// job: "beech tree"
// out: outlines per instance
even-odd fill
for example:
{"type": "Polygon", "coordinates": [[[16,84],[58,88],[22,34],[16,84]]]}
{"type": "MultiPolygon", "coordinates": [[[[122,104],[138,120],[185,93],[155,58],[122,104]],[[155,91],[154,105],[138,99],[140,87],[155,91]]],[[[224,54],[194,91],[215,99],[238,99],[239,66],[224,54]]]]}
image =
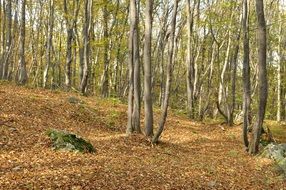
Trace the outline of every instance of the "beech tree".
{"type": "Polygon", "coordinates": [[[250,76],[249,55],[249,50],[250,52],[249,45],[249,23],[248,4],[248,0],[244,0],[243,3],[243,54],[243,135],[244,145],[245,145],[247,149],[249,144],[248,137],[248,126],[250,125],[251,121],[251,112],[250,108],[251,102],[251,91],[250,76]]]}
{"type": "Polygon", "coordinates": [[[129,84],[128,107],[128,114],[127,133],[129,134],[133,132],[141,133],[140,124],[140,68],[139,51],[138,20],[138,15],[137,8],[138,4],[137,0],[130,0],[130,22],[129,45],[129,84]]]}
{"type": "Polygon", "coordinates": [[[82,75],[80,87],[81,91],[83,94],[87,92],[87,88],[88,78],[90,74],[89,67],[90,69],[90,35],[92,16],[91,17],[92,11],[92,1],[90,0],[85,0],[85,15],[84,34],[84,43],[83,56],[84,62],[82,75]]]}
{"type": "Polygon", "coordinates": [[[163,107],[161,117],[159,122],[159,126],[157,131],[152,139],[152,143],[157,143],[164,129],[164,128],[166,121],[168,110],[170,94],[172,78],[173,69],[175,61],[174,48],[175,50],[175,33],[177,17],[177,12],[179,0],[175,0],[174,5],[173,15],[172,18],[170,31],[169,38],[169,42],[168,61],[166,75],[166,83],[164,99],[163,103],[163,107]]]}
{"type": "Polygon", "coordinates": [[[27,75],[25,57],[25,31],[26,11],[25,13],[26,7],[26,0],[22,0],[21,3],[21,14],[20,31],[20,38],[19,55],[19,65],[18,70],[19,68],[18,75],[18,83],[21,84],[26,84],[27,80],[28,80],[27,75]]]}
{"type": "MultiPolygon", "coordinates": [[[[7,1],[6,16],[7,19],[6,36],[5,35],[6,39],[5,48],[2,49],[4,49],[2,61],[3,63],[3,65],[0,70],[1,71],[0,74],[3,76],[0,78],[8,80],[9,65],[11,60],[12,42],[12,3],[11,1],[7,1]]],[[[5,33],[4,32],[5,30],[3,29],[3,37],[5,33]]]]}
{"type": "Polygon", "coordinates": [[[257,153],[259,149],[259,145],[262,128],[263,123],[265,115],[265,111],[267,102],[268,92],[267,67],[266,69],[266,51],[267,47],[266,36],[266,25],[264,11],[264,7],[263,0],[256,0],[256,7],[257,23],[258,29],[257,29],[258,51],[258,74],[259,82],[258,80],[259,88],[258,111],[257,116],[257,120],[253,128],[249,150],[250,154],[255,154],[257,153]]]}
{"type": "Polygon", "coordinates": [[[145,118],[145,122],[146,136],[151,137],[153,134],[153,109],[151,83],[152,76],[151,69],[151,50],[152,44],[151,46],[152,38],[152,16],[153,4],[153,0],[147,0],[146,3],[146,8],[145,12],[146,16],[145,21],[145,34],[144,55],[144,100],[145,118]]]}

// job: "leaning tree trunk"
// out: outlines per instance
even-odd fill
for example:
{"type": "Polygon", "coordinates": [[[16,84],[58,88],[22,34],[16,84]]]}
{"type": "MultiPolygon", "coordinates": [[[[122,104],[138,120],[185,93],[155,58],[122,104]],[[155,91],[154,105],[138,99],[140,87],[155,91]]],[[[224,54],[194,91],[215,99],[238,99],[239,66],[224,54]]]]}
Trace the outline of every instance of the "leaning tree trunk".
{"type": "Polygon", "coordinates": [[[162,113],[159,124],[159,127],[152,140],[152,143],[157,143],[164,129],[164,128],[166,121],[168,108],[170,93],[171,88],[172,76],[174,60],[174,50],[176,22],[177,13],[178,5],[179,0],[175,0],[174,5],[173,15],[171,23],[171,27],[170,34],[169,39],[170,37],[169,48],[169,54],[167,68],[167,73],[166,84],[164,100],[162,113]]]}
{"type": "Polygon", "coordinates": [[[261,135],[262,127],[264,119],[266,106],[267,103],[268,91],[267,66],[266,65],[266,51],[267,47],[266,36],[266,24],[264,15],[264,11],[263,0],[256,0],[256,10],[258,26],[258,32],[257,36],[258,40],[258,67],[259,75],[258,79],[259,89],[258,110],[257,120],[253,128],[249,150],[250,155],[251,154],[257,154],[259,150],[260,137],[261,135]]]}
{"type": "Polygon", "coordinates": [[[152,77],[151,70],[151,49],[152,29],[152,14],[153,0],[147,0],[146,3],[146,10],[145,15],[146,13],[145,24],[145,34],[144,55],[144,99],[145,119],[145,132],[147,137],[151,137],[153,134],[153,109],[152,105],[151,78],[152,77]]]}
{"type": "Polygon", "coordinates": [[[27,75],[26,67],[25,56],[25,17],[26,13],[25,12],[26,0],[22,0],[21,9],[21,16],[20,33],[20,39],[19,54],[20,58],[19,63],[18,83],[22,85],[22,84],[26,84],[28,78],[27,75]]]}

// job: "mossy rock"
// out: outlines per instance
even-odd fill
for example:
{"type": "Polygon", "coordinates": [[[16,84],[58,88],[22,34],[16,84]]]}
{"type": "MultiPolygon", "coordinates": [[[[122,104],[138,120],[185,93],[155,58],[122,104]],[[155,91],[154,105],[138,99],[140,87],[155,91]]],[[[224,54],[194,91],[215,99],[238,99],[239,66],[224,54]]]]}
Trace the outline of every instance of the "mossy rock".
{"type": "Polygon", "coordinates": [[[94,153],[95,151],[95,149],[92,144],[88,142],[82,138],[74,134],[62,131],[59,131],[54,129],[50,129],[47,134],[50,138],[52,142],[53,149],[56,150],[62,150],[79,152],[86,153],[94,153]]]}

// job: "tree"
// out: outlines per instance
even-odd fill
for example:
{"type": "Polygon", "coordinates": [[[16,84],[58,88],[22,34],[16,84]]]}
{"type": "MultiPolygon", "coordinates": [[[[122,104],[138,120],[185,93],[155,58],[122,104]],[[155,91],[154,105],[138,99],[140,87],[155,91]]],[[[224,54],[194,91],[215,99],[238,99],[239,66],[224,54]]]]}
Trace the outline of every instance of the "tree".
{"type": "Polygon", "coordinates": [[[192,61],[192,46],[191,48],[192,40],[193,20],[193,13],[194,11],[191,12],[191,9],[190,0],[187,0],[186,8],[187,14],[187,33],[188,37],[187,50],[187,57],[186,61],[187,69],[187,107],[189,113],[188,114],[189,118],[193,119],[194,117],[194,80],[195,70],[194,65],[192,61]]]}
{"type": "Polygon", "coordinates": [[[92,18],[91,14],[92,6],[92,1],[90,0],[85,0],[85,14],[84,33],[83,35],[84,39],[84,62],[83,71],[83,75],[81,79],[81,86],[80,84],[81,93],[85,94],[87,90],[87,84],[90,71],[89,70],[90,64],[89,66],[90,52],[90,30],[92,18]]]}
{"type": "Polygon", "coordinates": [[[19,57],[20,55],[19,64],[18,79],[18,83],[21,84],[26,84],[28,78],[27,75],[26,67],[25,56],[25,17],[26,13],[25,10],[26,4],[26,0],[22,0],[21,5],[21,15],[20,32],[20,36],[19,57]]]}
{"type": "Polygon", "coordinates": [[[152,77],[151,68],[151,52],[152,32],[152,16],[153,4],[153,0],[148,0],[146,1],[146,5],[145,16],[146,14],[145,23],[145,34],[144,55],[144,99],[145,119],[145,135],[150,138],[153,134],[153,115],[152,94],[152,90],[151,81],[152,77]]]}
{"type": "MultiPolygon", "coordinates": [[[[279,14],[279,19],[280,21],[279,26],[278,49],[278,54],[277,77],[277,115],[276,113],[277,117],[276,119],[279,123],[281,120],[281,112],[283,103],[282,98],[282,79],[281,74],[282,56],[281,43],[282,39],[281,39],[283,35],[282,32],[282,21],[281,14],[279,14]]],[[[278,2],[279,4],[279,1],[278,2]]],[[[279,8],[279,5],[278,6],[279,8]]]]}
{"type": "Polygon", "coordinates": [[[103,29],[104,47],[104,69],[102,81],[101,93],[102,97],[108,97],[109,91],[109,60],[108,56],[109,48],[109,43],[108,39],[109,37],[108,26],[109,16],[107,7],[108,3],[109,2],[105,2],[104,4],[103,11],[103,29]]]}
{"type": "Polygon", "coordinates": [[[46,64],[43,75],[43,87],[46,88],[48,77],[49,70],[51,62],[51,56],[53,37],[54,13],[54,2],[53,0],[49,0],[49,16],[47,28],[47,35],[48,33],[47,40],[46,57],[46,64]]]}
{"type": "Polygon", "coordinates": [[[250,76],[249,55],[249,50],[250,52],[249,45],[249,28],[248,24],[249,20],[248,13],[248,0],[244,0],[243,3],[243,94],[243,139],[245,147],[248,148],[249,143],[248,138],[248,126],[249,126],[251,122],[250,118],[251,118],[250,112],[251,98],[251,89],[250,76]]]}
{"type": "Polygon", "coordinates": [[[67,89],[68,90],[69,90],[71,86],[72,68],[71,63],[72,65],[72,44],[74,36],[74,28],[77,16],[76,3],[77,1],[77,5],[79,0],[73,0],[72,3],[72,9],[73,13],[71,16],[69,13],[70,10],[68,8],[69,1],[65,0],[64,1],[64,11],[66,24],[67,30],[66,28],[67,33],[66,48],[67,48],[66,52],[66,56],[65,75],[65,85],[67,89]],[[72,16],[72,20],[71,18],[72,16]]]}
{"type": "Polygon", "coordinates": [[[266,51],[267,47],[266,38],[266,25],[264,13],[264,9],[263,0],[256,0],[256,9],[257,21],[258,29],[257,33],[258,47],[258,67],[259,77],[258,75],[259,81],[258,80],[259,89],[258,110],[257,119],[256,123],[254,125],[251,136],[251,140],[250,144],[249,151],[252,155],[258,153],[261,133],[262,129],[263,122],[264,120],[268,94],[268,81],[267,77],[266,56],[266,51]]]}
{"type": "MultiPolygon", "coordinates": [[[[2,59],[3,64],[2,71],[0,74],[1,77],[0,78],[5,79],[7,80],[8,78],[9,68],[11,59],[12,49],[12,1],[7,1],[6,16],[7,20],[6,35],[6,42],[3,57],[3,61],[2,59]]],[[[3,31],[4,33],[4,30],[3,31]]]]}
{"type": "Polygon", "coordinates": [[[166,81],[165,94],[164,99],[163,108],[159,124],[159,127],[157,131],[152,139],[152,143],[157,143],[164,129],[164,128],[166,121],[169,103],[170,92],[171,88],[172,77],[173,67],[175,61],[174,56],[175,56],[174,53],[175,33],[177,16],[177,12],[179,0],[175,0],[174,4],[173,17],[172,15],[171,27],[169,37],[169,48],[168,57],[167,72],[166,81]]]}
{"type": "Polygon", "coordinates": [[[129,45],[129,84],[128,107],[128,113],[127,134],[129,134],[135,132],[139,133],[141,132],[140,125],[140,69],[139,56],[138,23],[138,15],[137,8],[138,2],[135,0],[130,0],[130,25],[129,42],[128,47],[129,45]]]}

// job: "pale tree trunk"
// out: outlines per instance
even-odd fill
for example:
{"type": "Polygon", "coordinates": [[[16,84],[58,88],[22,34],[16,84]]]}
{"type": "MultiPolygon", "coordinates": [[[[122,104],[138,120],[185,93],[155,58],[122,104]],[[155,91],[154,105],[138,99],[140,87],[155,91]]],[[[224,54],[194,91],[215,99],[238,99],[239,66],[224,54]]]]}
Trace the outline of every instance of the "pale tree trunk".
{"type": "Polygon", "coordinates": [[[210,102],[210,98],[212,93],[211,87],[212,87],[214,65],[216,53],[216,50],[215,45],[217,45],[213,42],[211,46],[211,55],[209,69],[208,77],[207,88],[207,100],[203,102],[205,102],[205,106],[203,106],[203,108],[199,116],[199,119],[202,121],[204,118],[204,116],[209,107],[210,102]]]}
{"type": "Polygon", "coordinates": [[[260,137],[261,135],[262,127],[265,115],[265,111],[267,102],[268,92],[268,83],[267,74],[266,55],[267,46],[266,37],[266,24],[264,15],[264,11],[263,0],[256,0],[256,11],[258,27],[258,32],[257,36],[258,40],[258,64],[259,78],[258,76],[259,84],[259,90],[258,109],[257,120],[255,124],[254,125],[251,136],[251,140],[249,148],[249,153],[252,154],[257,154],[259,150],[260,137]]]}
{"type": "MultiPolygon", "coordinates": [[[[61,63],[62,47],[62,36],[60,33],[59,37],[59,41],[58,54],[57,62],[58,74],[58,85],[61,86],[62,81],[61,74],[62,76],[61,69],[61,63]]],[[[63,24],[61,21],[61,24],[60,31],[63,31],[63,24]]]]}
{"type": "MultiPolygon", "coordinates": [[[[230,109],[228,105],[226,89],[227,88],[225,82],[225,77],[229,63],[230,52],[231,44],[232,44],[231,33],[229,29],[228,34],[228,40],[226,54],[222,71],[221,72],[220,77],[219,90],[217,106],[219,112],[225,119],[227,124],[233,125],[229,123],[229,121],[230,109]]],[[[231,18],[232,20],[232,15],[231,18]]]]}
{"type": "Polygon", "coordinates": [[[282,96],[281,83],[281,62],[282,58],[281,45],[281,39],[283,34],[282,33],[282,27],[281,14],[279,14],[280,19],[279,29],[278,46],[278,57],[277,74],[277,121],[280,122],[281,120],[281,113],[282,99],[281,94],[282,96]]]}
{"type": "Polygon", "coordinates": [[[138,29],[138,20],[137,5],[137,1],[135,0],[130,0],[130,22],[129,45],[129,84],[128,107],[128,118],[127,129],[126,133],[129,134],[136,132],[140,133],[141,132],[140,125],[140,91],[139,70],[139,52],[138,29]]]}
{"type": "Polygon", "coordinates": [[[249,41],[249,28],[248,23],[249,25],[248,6],[248,0],[244,0],[243,5],[243,139],[245,147],[248,148],[249,144],[248,137],[248,128],[251,123],[251,90],[250,73],[249,52],[250,54],[249,41]]]}
{"type": "Polygon", "coordinates": [[[151,51],[152,31],[152,18],[153,0],[147,0],[146,3],[146,9],[145,16],[146,14],[145,23],[145,34],[144,55],[144,99],[145,119],[145,132],[147,137],[151,137],[153,134],[153,111],[151,81],[152,74],[151,73],[151,51]]]}
{"type": "MultiPolygon", "coordinates": [[[[7,81],[8,77],[9,69],[11,52],[12,50],[12,31],[11,33],[12,27],[12,1],[7,1],[6,15],[5,16],[7,19],[6,36],[6,42],[4,52],[3,66],[2,71],[0,74],[1,75],[2,73],[2,79],[6,79],[7,81]]],[[[3,32],[5,31],[3,27],[3,32]]],[[[4,42],[4,39],[3,40],[4,42]]]]}
{"type": "Polygon", "coordinates": [[[101,93],[102,97],[108,97],[109,93],[109,60],[108,56],[109,46],[109,39],[108,41],[109,36],[108,27],[108,16],[107,3],[105,3],[103,10],[103,29],[104,47],[104,70],[103,74],[102,81],[101,93]]]}
{"type": "MultiPolygon", "coordinates": [[[[64,8],[66,24],[67,37],[66,44],[66,55],[65,74],[65,86],[67,89],[68,91],[71,87],[72,68],[72,66],[71,68],[72,60],[72,49],[73,33],[74,20],[73,23],[69,17],[68,5],[68,1],[66,0],[64,0],[64,8]]],[[[75,0],[73,0],[73,12],[75,9],[75,0]]],[[[73,16],[75,17],[75,12],[73,16]]],[[[73,19],[75,19],[74,17],[73,19]]]]}
{"type": "Polygon", "coordinates": [[[230,109],[228,119],[228,123],[231,127],[234,123],[234,112],[236,104],[236,90],[237,72],[237,65],[239,49],[239,44],[241,32],[241,30],[239,30],[239,32],[237,36],[236,43],[234,51],[232,58],[232,72],[231,83],[232,93],[230,109]]]}
{"type": "Polygon", "coordinates": [[[49,19],[47,29],[47,41],[46,58],[46,64],[43,75],[43,87],[46,88],[47,82],[48,80],[49,70],[51,62],[51,54],[52,48],[53,34],[54,16],[54,2],[53,0],[49,0],[49,19]]]}
{"type": "Polygon", "coordinates": [[[165,59],[164,55],[167,39],[167,35],[168,19],[170,7],[168,4],[165,6],[164,7],[164,13],[161,19],[159,20],[163,20],[163,23],[161,28],[160,29],[160,36],[158,48],[157,58],[156,60],[157,64],[159,64],[160,87],[159,100],[159,104],[162,110],[163,108],[164,90],[164,76],[165,72],[164,68],[165,64],[165,59]]]}
{"type": "Polygon", "coordinates": [[[20,33],[20,38],[19,55],[20,56],[19,63],[18,79],[18,83],[22,85],[25,84],[26,84],[27,80],[28,80],[26,68],[25,55],[25,14],[26,16],[25,10],[26,4],[26,0],[22,0],[21,7],[21,16],[20,33]]]}
{"type": "Polygon", "coordinates": [[[174,54],[175,34],[176,24],[177,14],[178,4],[179,0],[175,0],[174,5],[173,15],[172,17],[170,33],[169,38],[169,48],[167,70],[166,86],[165,91],[164,101],[162,113],[159,124],[159,127],[152,140],[152,143],[157,143],[164,129],[165,124],[166,122],[168,107],[170,94],[172,78],[173,66],[175,61],[174,57],[175,55],[174,54]]]}
{"type": "MultiPolygon", "coordinates": [[[[139,29],[138,25],[139,21],[139,9],[138,12],[136,14],[136,25],[134,35],[134,42],[133,40],[134,46],[133,44],[134,50],[134,56],[133,54],[134,60],[134,97],[133,113],[132,115],[133,119],[134,131],[139,133],[141,132],[140,125],[140,106],[141,108],[140,101],[140,88],[141,90],[140,83],[140,64],[139,45],[139,29]]],[[[138,8],[139,6],[140,1],[138,1],[136,5],[137,5],[138,8]]]]}
{"type": "Polygon", "coordinates": [[[187,106],[188,114],[189,118],[193,119],[194,117],[194,74],[195,74],[193,61],[192,60],[192,44],[191,40],[192,36],[193,20],[193,16],[194,8],[191,10],[190,0],[187,0],[186,10],[187,12],[187,33],[188,37],[187,48],[187,57],[186,61],[187,71],[187,106]]]}
{"type": "Polygon", "coordinates": [[[84,33],[84,37],[83,35],[84,41],[84,59],[83,74],[80,87],[82,93],[85,94],[87,90],[88,77],[90,73],[89,69],[90,47],[90,30],[92,18],[91,14],[92,8],[92,0],[85,0],[85,14],[84,33]]]}

